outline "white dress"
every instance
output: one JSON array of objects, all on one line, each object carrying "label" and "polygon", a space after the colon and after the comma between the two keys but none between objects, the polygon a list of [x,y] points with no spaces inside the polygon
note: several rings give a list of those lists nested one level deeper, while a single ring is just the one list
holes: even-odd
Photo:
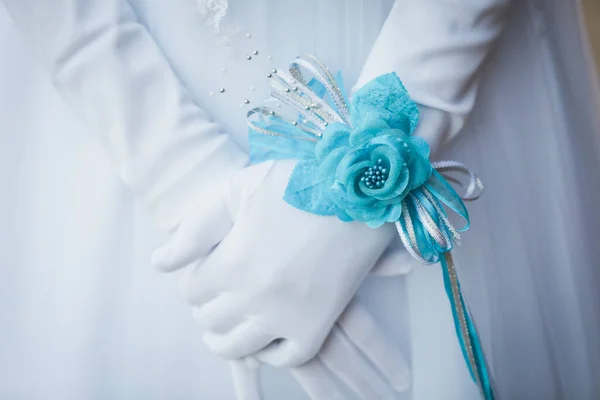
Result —
[{"label": "white dress", "polygon": [[[0,198],[0,326],[0,397],[14,399],[104,398],[117,399],[234,399],[227,364],[205,350],[188,308],[178,296],[175,276],[158,275],[148,267],[150,251],[164,239],[124,184],[116,177],[96,138],[69,112],[4,12],[0,12],[0,175],[3,194]],[[523,1],[513,9],[505,35],[486,66],[478,104],[466,129],[447,150],[451,158],[464,161],[480,173],[488,188],[485,197],[470,206],[473,224],[456,256],[471,307],[477,320],[502,399],[593,399],[598,389],[600,327],[593,308],[598,306],[598,272],[593,270],[599,255],[591,240],[600,223],[592,208],[600,189],[591,172],[599,170],[598,121],[594,103],[596,96],[586,44],[582,39],[577,7],[557,1]],[[129,0],[144,25],[148,28],[185,86],[214,119],[222,123],[239,143],[246,145],[245,111],[266,96],[266,75],[271,68],[282,68],[297,54],[311,51],[323,59],[333,70],[342,70],[349,87],[354,83],[391,6],[392,0],[303,1],[231,0],[217,36],[212,18],[198,16],[195,0]],[[411,360],[415,383],[406,397],[423,400],[479,398],[469,377],[457,343],[439,269],[425,266],[402,278],[369,278],[359,294],[388,333],[395,336]],[[267,400],[307,398],[285,371],[269,370],[263,378]]]}]

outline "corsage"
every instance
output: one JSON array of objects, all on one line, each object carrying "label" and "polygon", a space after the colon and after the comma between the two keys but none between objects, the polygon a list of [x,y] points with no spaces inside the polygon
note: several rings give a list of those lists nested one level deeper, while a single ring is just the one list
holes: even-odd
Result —
[{"label": "corsage", "polygon": [[[464,301],[451,253],[452,248],[460,240],[460,233],[468,228],[469,218],[463,200],[475,200],[481,193],[483,187],[478,177],[462,164],[454,161],[431,162],[429,146],[425,140],[413,135],[419,119],[418,109],[396,73],[383,74],[369,82],[355,93],[351,102],[346,98],[340,75],[334,76],[323,63],[314,56],[307,55],[296,58],[290,65],[289,72],[273,70],[268,76],[272,87],[271,96],[287,107],[271,107],[268,101],[248,113],[249,135],[251,161],[255,163],[275,159],[298,159],[285,191],[284,200],[296,208],[321,216],[335,216],[343,221],[360,221],[375,229],[385,223],[394,223],[405,247],[415,258],[425,264],[440,263],[458,337],[468,369],[486,400],[494,399],[492,380],[475,327]],[[460,197],[448,182],[446,173],[452,170],[467,173],[468,181],[463,183],[466,192]],[[453,227],[447,212],[453,212],[465,222],[462,227]]]}]

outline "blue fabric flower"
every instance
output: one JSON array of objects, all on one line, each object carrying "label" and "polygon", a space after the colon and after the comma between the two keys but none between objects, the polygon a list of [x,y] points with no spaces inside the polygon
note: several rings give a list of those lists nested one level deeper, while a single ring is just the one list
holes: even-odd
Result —
[{"label": "blue fabric flower", "polygon": [[432,169],[429,159],[429,147],[423,138],[411,136],[399,129],[392,129],[388,123],[377,115],[369,115],[353,130],[342,124],[333,124],[325,130],[322,140],[316,146],[317,173],[322,180],[331,202],[335,205],[334,212],[341,220],[348,221],[355,220],[367,223],[370,227],[377,227],[387,222],[395,222],[400,216],[402,207],[400,203],[408,193],[424,184],[430,177]]},{"label": "blue fabric flower", "polygon": [[[418,122],[418,109],[395,73],[379,76],[355,93],[350,109],[353,128],[343,123],[333,123],[325,129],[321,138],[314,146],[314,150],[307,153],[307,148],[301,150],[303,155],[291,177],[284,199],[293,206],[318,215],[336,215],[343,221],[355,220],[367,223],[370,227],[377,227],[387,222],[394,222],[401,216],[401,200],[412,190],[424,184],[433,172],[429,159],[429,146],[422,138],[411,136]],[[292,149],[298,153],[300,149]]]}]

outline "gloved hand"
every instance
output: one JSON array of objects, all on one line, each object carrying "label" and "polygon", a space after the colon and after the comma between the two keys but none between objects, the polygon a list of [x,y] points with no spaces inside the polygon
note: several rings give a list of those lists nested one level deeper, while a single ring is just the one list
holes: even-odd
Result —
[{"label": "gloved hand", "polygon": [[[403,356],[396,343],[384,335],[375,321],[357,301],[353,299],[338,320],[317,356],[306,363],[297,367],[290,368],[290,371],[312,400],[341,400],[347,398],[344,391],[335,378],[359,399],[395,399],[394,393],[405,391],[409,387],[411,382],[409,369]],[[231,367],[238,400],[262,400],[258,376],[260,363],[254,356],[245,359],[231,361]],[[375,370],[379,371],[385,382],[378,376]]]},{"label": "gloved hand", "polygon": [[[396,231],[390,224],[374,230],[361,223],[344,223],[333,217],[316,216],[294,208],[281,200],[294,163],[289,161],[255,165],[242,171],[232,185],[232,195],[228,205],[216,198],[212,208],[198,210],[199,217],[185,220],[168,243],[154,253],[153,262],[159,269],[172,270],[188,266],[182,278],[182,285],[185,296],[194,307],[195,316],[206,328],[203,338],[210,350],[226,358],[237,359],[253,355],[272,365],[299,365],[314,357],[342,311],[347,305],[364,278],[388,245]],[[278,341],[278,346],[268,346],[274,341]],[[223,227],[232,227],[229,232]]]}]

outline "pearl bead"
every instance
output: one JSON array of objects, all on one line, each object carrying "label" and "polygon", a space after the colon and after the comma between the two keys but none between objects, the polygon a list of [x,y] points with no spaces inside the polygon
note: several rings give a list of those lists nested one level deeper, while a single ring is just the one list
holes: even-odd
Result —
[{"label": "pearl bead", "polygon": [[365,181],[365,177],[361,177],[360,181],[364,182]]},{"label": "pearl bead", "polygon": [[225,88],[220,88],[219,91],[220,93],[224,93],[225,92]]},{"label": "pearl bead", "polygon": [[247,60],[251,60],[253,58],[249,55],[247,55],[246,58]]},{"label": "pearl bead", "polygon": [[292,90],[294,91],[298,91],[298,87],[293,87]]},{"label": "pearl bead", "polygon": [[387,169],[386,168],[382,168],[381,171],[384,175],[387,171]]},{"label": "pearl bead", "polygon": [[297,120],[296,122],[295,120],[293,123],[294,126],[297,126],[298,124]]},{"label": "pearl bead", "polygon": [[276,74],[278,72],[277,69],[273,69],[271,72],[274,74]]},{"label": "pearl bead", "polygon": [[285,91],[286,93],[290,93],[291,90],[288,88],[286,88]]},{"label": "pearl bead", "polygon": [[253,54],[256,55],[260,54],[259,53],[259,51],[258,50],[254,50]]},{"label": "pearl bead", "polygon": [[244,99],[244,104],[248,104],[251,102],[247,99]]},{"label": "pearl bead", "polygon": [[252,36],[251,33],[246,33],[246,37],[249,38],[253,37]]},{"label": "pearl bead", "polygon": [[378,159],[377,162],[378,164],[382,164],[383,160],[382,159]]},{"label": "pearl bead", "polygon": [[275,112],[274,111],[270,111],[269,113],[271,116],[275,115]]},{"label": "pearl bead", "polygon": [[266,57],[270,60],[272,59],[272,56],[270,55]]},{"label": "pearl bead", "polygon": [[266,78],[272,78],[273,75],[270,73],[269,72],[266,76],[268,77]]}]

